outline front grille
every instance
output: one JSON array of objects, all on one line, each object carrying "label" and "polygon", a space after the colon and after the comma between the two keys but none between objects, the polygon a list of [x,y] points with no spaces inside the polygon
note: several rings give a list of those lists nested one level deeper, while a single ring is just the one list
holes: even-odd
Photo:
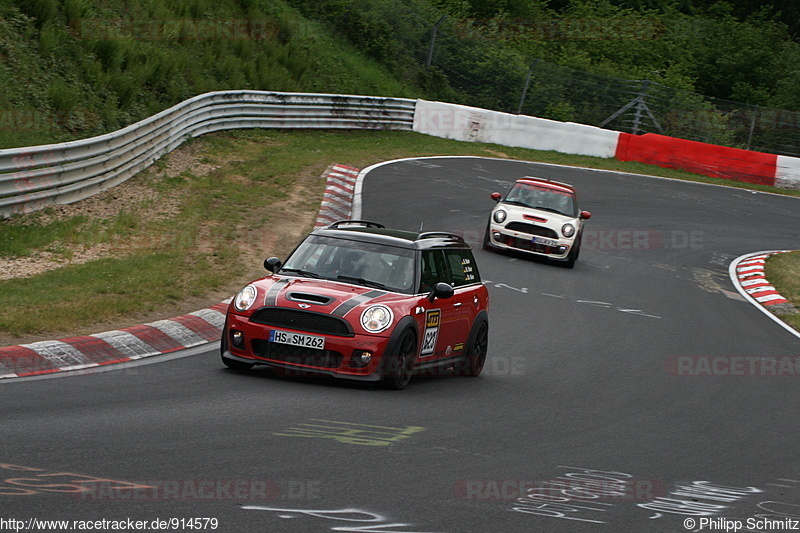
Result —
[{"label": "front grille", "polygon": [[545,237],[554,239],[558,239],[558,236],[556,232],[549,228],[522,222],[511,222],[505,226],[506,230],[521,232],[533,235]]},{"label": "front grille", "polygon": [[317,312],[274,307],[265,307],[254,312],[250,319],[253,322],[265,325],[313,333],[341,336],[353,336],[352,328],[344,319]]},{"label": "front grille", "polygon": [[290,363],[308,366],[327,368],[338,368],[342,363],[343,357],[341,353],[330,350],[321,350],[272,342],[260,339],[252,340],[252,348],[254,353],[260,357]]}]

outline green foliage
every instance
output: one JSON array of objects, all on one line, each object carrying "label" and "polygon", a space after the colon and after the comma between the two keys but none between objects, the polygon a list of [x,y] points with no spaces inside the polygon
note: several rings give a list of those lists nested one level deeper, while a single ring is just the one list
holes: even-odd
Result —
[{"label": "green foliage", "polygon": [[[181,101],[207,91],[245,89],[407,96],[416,95],[413,88],[397,80],[387,67],[365,58],[341,37],[328,33],[317,23],[306,20],[282,0],[153,0],[146,2],[79,0],[8,0],[0,5],[0,124],[10,124],[22,127],[0,128],[0,148],[65,141],[109,132],[151,115]],[[371,56],[382,58],[394,53],[391,40],[380,40],[380,29],[375,27]]]},{"label": "green foliage", "polygon": [[[775,124],[754,131],[746,120],[749,104],[777,108],[800,109],[797,85],[800,80],[800,43],[795,42],[772,2],[720,1],[701,5],[678,0],[409,0],[400,4],[382,0],[292,0],[306,16],[325,22],[336,32],[348,36],[357,48],[404,76],[404,80],[420,87],[428,97],[484,108],[603,126],[636,133],[651,131],[716,144],[796,155],[800,149],[796,142],[780,142],[794,134]],[[647,94],[655,114],[618,116],[638,93],[644,81],[662,86],[660,95]]]},{"label": "green foliage", "polygon": [[[134,2],[123,0],[6,0],[0,9],[0,148],[84,138],[118,129],[202,92],[235,89],[344,93],[426,98],[552,118],[568,117],[597,125],[629,100],[611,78],[650,81],[675,89],[775,108],[800,109],[800,47],[784,14],[793,10],[780,1],[732,0],[699,4],[681,0],[366,0],[153,0]],[[562,79],[550,78],[532,67],[538,60],[589,73],[584,86],[565,70]],[[710,139],[726,139],[727,116],[710,114],[701,119],[715,132]],[[667,122],[680,125],[674,132],[688,132],[686,120],[673,110]],[[703,115],[709,104],[698,100]],[[524,89],[528,100],[519,109]],[[598,90],[595,82],[609,86]]]},{"label": "green foliage", "polygon": [[543,118],[565,122],[574,121],[576,118],[576,111],[574,106],[569,102],[562,101],[553,103],[547,106]]}]

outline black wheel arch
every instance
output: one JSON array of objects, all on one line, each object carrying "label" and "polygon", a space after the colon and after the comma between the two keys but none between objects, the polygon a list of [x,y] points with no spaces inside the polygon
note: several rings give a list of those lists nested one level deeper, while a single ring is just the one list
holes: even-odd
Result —
[{"label": "black wheel arch", "polygon": [[394,329],[387,345],[387,347],[382,357],[396,355],[402,337],[405,332],[410,329],[414,332],[416,344],[415,356],[418,355],[419,349],[420,336],[417,322],[414,316],[409,315],[402,318],[397,324]]},{"label": "black wheel arch", "polygon": [[478,330],[481,323],[485,323],[487,327],[487,332],[489,325],[488,312],[484,309],[479,312],[474,319],[473,324],[468,337],[467,345],[467,349],[471,349],[474,344],[475,338],[477,335]]},{"label": "black wheel arch", "polygon": [[226,319],[224,325],[221,332],[220,341],[220,355],[224,355],[228,348],[228,321],[226,316]]}]

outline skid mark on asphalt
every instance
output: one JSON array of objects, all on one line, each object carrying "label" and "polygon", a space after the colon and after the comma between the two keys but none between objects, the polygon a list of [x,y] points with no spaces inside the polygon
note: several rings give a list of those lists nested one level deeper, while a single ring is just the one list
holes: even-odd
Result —
[{"label": "skid mark on asphalt", "polygon": [[726,289],[722,284],[728,282],[729,280],[726,274],[715,270],[711,270],[699,268],[690,269],[694,280],[702,290],[712,293],[719,293],[724,295],[729,298],[742,301],[746,300],[737,293]]}]

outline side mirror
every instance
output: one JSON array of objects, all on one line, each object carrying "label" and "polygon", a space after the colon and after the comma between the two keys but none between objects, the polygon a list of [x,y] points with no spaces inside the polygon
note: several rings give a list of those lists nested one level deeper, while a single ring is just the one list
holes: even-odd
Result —
[{"label": "side mirror", "polygon": [[264,265],[265,269],[273,273],[274,274],[279,270],[282,265],[281,261],[276,257],[270,257],[264,261]]},{"label": "side mirror", "polygon": [[451,298],[454,294],[454,290],[452,286],[446,283],[442,282],[437,282],[434,286],[432,290],[428,295],[428,299],[431,303],[437,298],[442,299],[446,299]]},{"label": "side mirror", "polygon": [[587,211],[581,211],[580,216],[580,218],[584,220],[589,220],[587,219],[591,218],[591,213]]},{"label": "side mirror", "polygon": [[494,201],[499,202],[502,197],[502,195],[500,193],[496,192],[492,193],[491,192],[491,197]]}]

